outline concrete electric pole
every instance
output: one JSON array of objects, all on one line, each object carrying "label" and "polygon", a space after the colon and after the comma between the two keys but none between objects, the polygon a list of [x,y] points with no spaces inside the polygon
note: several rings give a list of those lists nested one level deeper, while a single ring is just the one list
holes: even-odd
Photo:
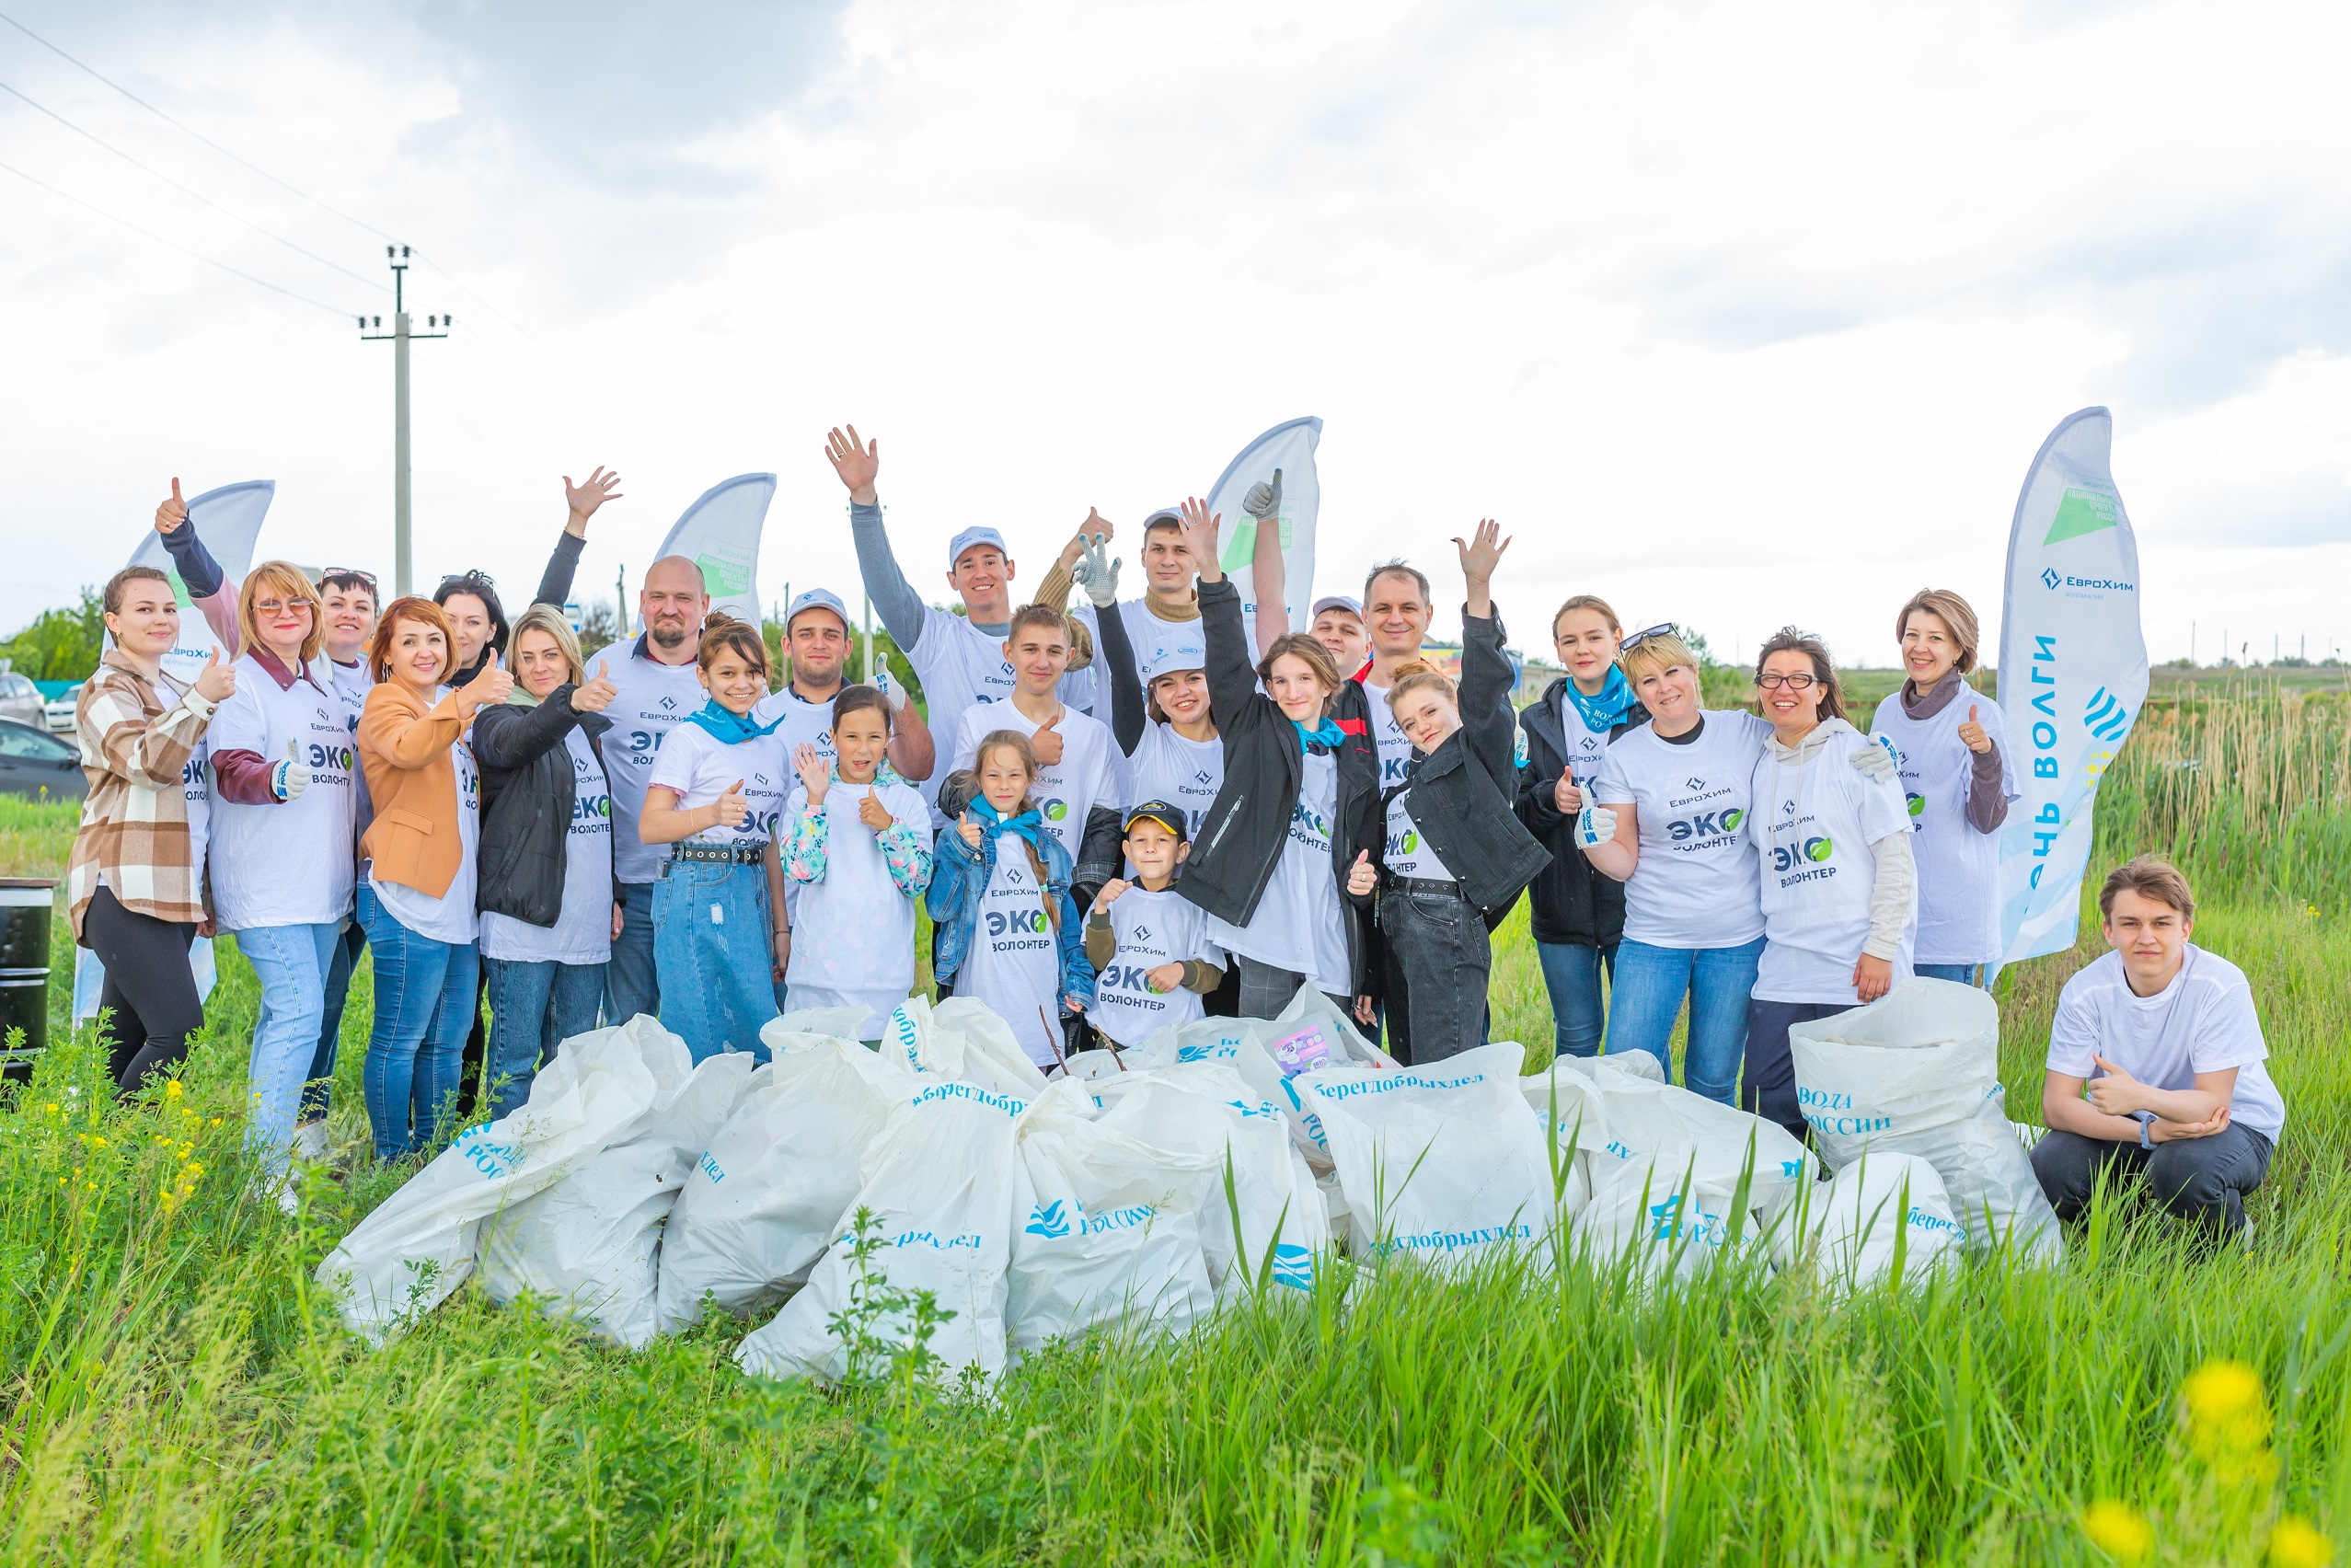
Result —
[{"label": "concrete electric pole", "polygon": [[395,373],[395,596],[408,596],[412,591],[409,378],[409,344],[412,340],[445,338],[454,317],[446,316],[428,316],[428,331],[414,331],[404,304],[404,273],[409,264],[409,247],[386,245],[387,262],[395,276],[395,308],[392,329],[384,333],[381,316],[358,317],[363,340],[389,340],[394,343]]}]

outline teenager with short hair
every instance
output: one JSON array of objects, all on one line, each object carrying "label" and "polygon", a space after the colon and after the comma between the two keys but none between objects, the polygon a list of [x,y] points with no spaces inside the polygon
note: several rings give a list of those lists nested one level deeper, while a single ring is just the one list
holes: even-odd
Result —
[{"label": "teenager with short hair", "polygon": [[784,817],[791,783],[788,762],[769,726],[752,719],[756,703],[767,693],[768,658],[757,628],[714,611],[703,622],[697,667],[706,703],[667,735],[651,774],[639,828],[646,844],[671,846],[654,891],[653,923],[663,1026],[685,1039],[696,1064],[731,1047],[766,1059],[758,1029],[778,1015],[775,984],[786,975],[791,938],[778,839],[790,833]]},{"label": "teenager with short hair", "polygon": [[930,808],[888,760],[894,743],[893,705],[883,691],[859,684],[839,689],[826,730],[836,750],[828,756],[808,742],[797,746],[792,758],[799,781],[786,812],[792,834],[782,854],[788,882],[798,886],[787,980],[789,1010],[848,1007],[867,1009],[862,1039],[879,1039],[887,1016],[913,991],[916,971],[916,907],[934,875]]},{"label": "teenager with short hair", "polygon": [[210,879],[217,924],[236,937],[260,984],[259,1007],[248,1054],[252,1111],[248,1137],[272,1176],[283,1172],[321,1031],[328,978],[353,895],[355,817],[351,733],[341,697],[321,684],[311,669],[323,641],[323,605],[304,571],[288,562],[271,560],[252,570],[238,594],[241,643],[236,690],[214,716],[209,733],[214,787]]},{"label": "teenager with short hair", "polygon": [[1362,604],[1350,595],[1326,595],[1317,600],[1311,608],[1309,631],[1330,651],[1341,670],[1359,669],[1370,655],[1370,639],[1365,628]]},{"label": "teenager with short hair", "polygon": [[933,969],[940,987],[981,1001],[1009,1024],[1031,1062],[1043,1069],[1056,1066],[1066,1056],[1069,1022],[1093,1001],[1095,976],[1084,951],[1077,906],[1070,895],[1071,861],[1062,841],[1047,831],[1031,791],[1040,772],[1028,733],[1001,729],[981,737],[972,769],[975,790],[954,825],[939,835],[927,904],[934,923]]},{"label": "teenager with short hair", "polygon": [[1804,1138],[1806,1124],[1797,1100],[1789,1032],[1795,1023],[1815,1021],[1878,999],[1910,973],[1917,909],[1908,822],[1896,779],[1857,771],[1852,760],[1884,750],[1845,720],[1840,687],[1828,651],[1820,640],[1787,627],[1766,641],[1757,656],[1755,681],[1770,733],[1753,769],[1747,832],[1757,858],[1766,941],[1749,1002],[1741,1104]]},{"label": "teenager with short hair", "polygon": [[1377,753],[1361,724],[1351,732],[1331,715],[1343,682],[1326,648],[1307,633],[1285,633],[1252,665],[1238,589],[1216,564],[1220,518],[1195,498],[1181,509],[1193,558],[1201,563],[1201,599],[1206,635],[1212,711],[1225,747],[1226,775],[1177,890],[1210,915],[1209,938],[1238,960],[1242,1016],[1275,1018],[1302,985],[1312,985],[1366,1024],[1373,1015],[1366,976],[1364,920],[1376,875],[1368,860],[1380,831]]},{"label": "teenager with short hair", "polygon": [[1598,1053],[1607,1017],[1603,974],[1611,975],[1625,919],[1621,884],[1597,872],[1574,844],[1574,825],[1611,742],[1647,718],[1616,661],[1621,624],[1607,601],[1583,594],[1563,602],[1551,620],[1551,636],[1564,673],[1517,716],[1525,744],[1517,801],[1520,820],[1550,854],[1550,861],[1529,886],[1530,924],[1554,1017],[1554,1054],[1589,1057]]},{"label": "teenager with short hair", "polygon": [[[1114,525],[1094,510],[1038,586],[1033,602],[1069,613],[1074,635],[1085,639],[1096,653],[1103,651],[1105,613],[1114,606],[1137,664],[1164,668],[1204,668],[1205,656],[1197,591],[1197,571],[1177,507],[1162,507],[1144,521],[1136,562],[1145,575],[1145,594],[1139,598],[1117,601],[1115,570],[1105,583],[1086,582],[1086,562],[1115,536]],[[1091,659],[1094,701],[1089,710],[1106,720],[1118,697],[1105,658]],[[1073,587],[1086,587],[1089,603],[1070,609],[1067,603]]]},{"label": "teenager with short hair", "polygon": [[363,710],[357,749],[377,814],[360,843],[365,863],[356,899],[373,952],[375,1015],[363,1078],[377,1159],[388,1161],[421,1151],[436,1137],[446,1101],[456,1093],[463,1046],[477,1007],[477,905],[479,775],[465,735],[481,709],[506,701],[513,682],[494,656],[473,680],[454,688],[444,683],[455,668],[449,619],[431,600],[409,595],[386,606],[370,655],[375,684]]},{"label": "teenager with short hair", "polygon": [[[367,662],[377,619],[378,586],[373,574],[352,568],[335,567],[327,569],[317,586],[323,607],[324,636],[313,670],[340,700],[355,755],[357,725],[373,679]],[[295,1129],[295,1148],[306,1159],[321,1162],[328,1156],[325,1125],[350,982],[365,944],[365,931],[355,913],[342,923],[327,977],[320,1033],[305,1085]],[[374,816],[363,768],[351,769],[354,824],[352,856],[356,862],[358,838]]]},{"label": "teenager with short hair", "polygon": [[209,922],[198,849],[190,832],[187,780],[216,709],[235,689],[234,669],[216,653],[192,684],[180,686],[165,674],[161,660],[178,643],[180,624],[177,595],[166,572],[134,565],[114,573],[102,591],[102,613],[111,643],[76,698],[75,727],[88,788],[68,863],[69,912],[76,942],[92,950],[107,968],[101,1007],[110,1074],[122,1093],[179,1065],[204,1014],[187,953],[201,926]]},{"label": "teenager with short hair", "polygon": [[1084,936],[1086,955],[1096,972],[1093,1009],[1089,1020],[1107,1045],[1116,1049],[1142,1044],[1160,1027],[1183,1024],[1204,1015],[1203,998],[1218,989],[1224,975],[1224,955],[1206,936],[1206,913],[1171,890],[1190,847],[1186,813],[1170,801],[1145,801],[1126,810],[1122,849],[1135,875],[1107,882],[1090,904]]},{"label": "teenager with short hair", "polygon": [[1930,589],[1912,595],[1896,618],[1907,678],[1875,710],[1872,728],[1896,746],[1911,823],[1919,883],[1917,972],[1930,977],[1976,985],[2000,957],[1997,843],[2011,801],[2019,799],[1999,706],[1969,686],[1965,678],[1977,663],[1978,628],[1973,606],[1953,591]]},{"label": "teenager with short hair", "polygon": [[612,844],[609,790],[598,744],[610,724],[604,712],[616,696],[605,657],[589,676],[574,632],[559,608],[536,604],[516,621],[512,638],[515,686],[507,702],[484,708],[476,716],[469,742],[481,770],[482,801],[478,854],[479,949],[492,1019],[486,1060],[494,1115],[503,1116],[525,1101],[536,1074],[563,1041],[595,1027],[612,946]]},{"label": "teenager with short hair", "polygon": [[2051,1033],[2043,1099],[2046,1132],[2032,1152],[2034,1173],[2061,1219],[2075,1219],[2088,1204],[2102,1174],[2145,1178],[2163,1208],[2211,1235],[2241,1236],[2250,1231],[2243,1199],[2262,1184],[2286,1119],[2284,1103],[2265,1067],[2266,1046],[2250,984],[2241,968],[2192,942],[2195,905],[2184,877],[2161,859],[2144,856],[2111,871],[2101,889],[2102,930],[2112,950],[2072,975],[2060,993]]},{"label": "teenager with short hair", "polygon": [[1515,724],[1507,696],[1515,679],[1490,584],[1508,543],[1492,520],[1483,520],[1469,540],[1456,538],[1466,584],[1461,684],[1421,661],[1398,663],[1385,699],[1414,752],[1403,782],[1381,792],[1386,825],[1376,916],[1404,984],[1405,1029],[1415,1066],[1438,1061],[1485,1043],[1492,952],[1489,935],[1549,858],[1513,812],[1515,794]]}]

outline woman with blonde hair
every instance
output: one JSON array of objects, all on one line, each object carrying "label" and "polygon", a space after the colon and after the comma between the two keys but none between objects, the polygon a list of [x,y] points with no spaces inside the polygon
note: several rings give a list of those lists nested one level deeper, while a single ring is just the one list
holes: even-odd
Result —
[{"label": "woman with blonde hair", "polygon": [[236,689],[214,716],[210,734],[213,800],[209,853],[214,911],[219,928],[233,933],[260,983],[260,1004],[248,1055],[253,1111],[248,1137],[271,1172],[285,1170],[305,1084],[320,1038],[328,974],[353,895],[355,807],[351,735],[341,698],[311,670],[324,637],[323,603],[304,571],[284,560],[263,561],[245,577],[237,598],[240,639]]},{"label": "woman with blonde hair", "polygon": [[377,682],[363,704],[357,746],[375,814],[360,844],[366,862],[356,897],[373,954],[375,1018],[363,1079],[378,1159],[397,1159],[427,1147],[438,1131],[444,1104],[456,1092],[459,1060],[474,1008],[478,964],[476,903],[480,776],[465,735],[481,709],[504,702],[514,684],[494,652],[473,680],[454,689],[444,684],[455,669],[454,631],[439,605],[410,595],[385,607],[369,660]]},{"label": "woman with blonde hair", "polygon": [[1999,705],[1978,694],[1965,678],[1977,664],[1978,626],[1973,607],[1955,592],[1929,588],[1911,596],[1897,617],[1897,630],[1907,677],[1902,688],[1881,700],[1872,728],[1895,746],[1913,836],[1918,882],[1917,974],[1976,985],[2000,958],[1998,877],[1998,838],[2009,804],[2019,797]]},{"label": "woman with blonde hair", "polygon": [[[1607,1029],[1608,1050],[1644,1050],[1670,1069],[1670,1039],[1686,997],[1689,1014],[1683,1079],[1691,1091],[1734,1104],[1746,1041],[1748,1006],[1765,942],[1758,868],[1747,835],[1753,775],[1773,727],[1744,709],[1704,710],[1700,697],[1700,660],[1672,625],[1664,624],[1623,639],[1617,662],[1650,720],[1610,745],[1578,819],[1577,841],[1596,869],[1625,884],[1626,912]],[[1854,755],[1856,767],[1891,773],[1891,759],[1873,745]]]},{"label": "woman with blonde hair", "polygon": [[603,713],[616,694],[602,659],[593,680],[586,674],[576,637],[559,609],[536,604],[514,623],[511,640],[516,686],[506,702],[483,708],[476,716],[470,744],[483,777],[478,868],[479,949],[492,1017],[485,1069],[496,1115],[504,1115],[524,1101],[536,1073],[562,1040],[594,1028],[613,940],[611,799],[598,744],[610,724]]}]

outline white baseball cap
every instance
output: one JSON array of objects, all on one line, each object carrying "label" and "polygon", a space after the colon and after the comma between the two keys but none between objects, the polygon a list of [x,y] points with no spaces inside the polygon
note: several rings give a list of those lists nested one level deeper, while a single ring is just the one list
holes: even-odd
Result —
[{"label": "white baseball cap", "polygon": [[795,596],[789,605],[786,618],[786,634],[801,614],[811,609],[826,609],[836,615],[846,630],[853,625],[843,601],[830,591],[820,587],[807,590]]},{"label": "white baseball cap", "polygon": [[999,531],[990,526],[973,526],[965,529],[954,536],[948,548],[948,562],[951,571],[963,554],[979,546],[991,546],[1009,559],[1009,552]]},{"label": "white baseball cap", "polygon": [[1342,594],[1325,595],[1314,602],[1308,620],[1318,619],[1327,610],[1342,610],[1360,620],[1362,617],[1362,609],[1358,601],[1352,597]]}]

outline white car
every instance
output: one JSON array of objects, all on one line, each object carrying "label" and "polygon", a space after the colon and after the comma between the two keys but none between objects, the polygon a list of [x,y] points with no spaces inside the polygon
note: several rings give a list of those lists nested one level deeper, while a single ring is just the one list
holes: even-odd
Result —
[{"label": "white car", "polygon": [[84,683],[77,683],[61,696],[46,702],[41,709],[40,722],[51,733],[70,739],[74,736],[76,726],[76,709],[79,693]]}]

